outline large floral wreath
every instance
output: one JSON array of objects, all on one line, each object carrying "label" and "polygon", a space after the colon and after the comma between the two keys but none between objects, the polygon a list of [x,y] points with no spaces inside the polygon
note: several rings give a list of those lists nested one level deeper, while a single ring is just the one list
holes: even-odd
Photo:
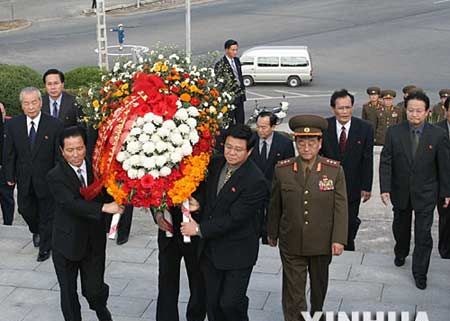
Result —
[{"label": "large floral wreath", "polygon": [[157,52],[151,52],[149,57],[137,64],[131,62],[115,64],[112,72],[103,77],[101,86],[89,90],[85,107],[85,121],[98,128],[98,137],[93,156],[93,166],[96,179],[95,183],[83,191],[86,197],[94,196],[103,185],[118,204],[131,204],[137,207],[165,209],[170,206],[180,204],[192,194],[205,177],[206,171],[214,146],[214,138],[220,126],[226,121],[233,97],[226,92],[218,90],[213,69],[192,67],[189,60],[176,54],[167,57]]}]

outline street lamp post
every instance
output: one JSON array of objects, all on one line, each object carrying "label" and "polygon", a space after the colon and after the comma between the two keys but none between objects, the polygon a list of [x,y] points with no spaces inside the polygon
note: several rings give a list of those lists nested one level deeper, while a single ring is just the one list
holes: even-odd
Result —
[{"label": "street lamp post", "polygon": [[108,58],[107,37],[106,21],[105,4],[105,0],[97,0],[96,12],[97,18],[97,33],[98,55],[98,65],[101,69],[108,70],[109,68]]},{"label": "street lamp post", "polygon": [[186,52],[186,56],[190,58],[191,56],[191,2],[190,0],[186,0],[185,2],[186,12],[186,19],[185,17],[186,23],[186,46],[185,50]]}]

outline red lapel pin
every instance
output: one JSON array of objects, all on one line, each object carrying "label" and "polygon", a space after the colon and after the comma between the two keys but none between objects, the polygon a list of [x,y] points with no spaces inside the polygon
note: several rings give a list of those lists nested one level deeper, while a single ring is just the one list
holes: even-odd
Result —
[{"label": "red lapel pin", "polygon": [[357,144],[361,144],[361,141],[359,140],[358,139]]},{"label": "red lapel pin", "polygon": [[433,148],[433,146],[431,145],[429,145],[429,149],[432,150]]},{"label": "red lapel pin", "polygon": [[44,139],[48,140],[48,136],[46,136],[48,135],[44,136]]},{"label": "red lapel pin", "polygon": [[231,190],[233,193],[236,192],[236,188],[233,186],[231,189]]}]

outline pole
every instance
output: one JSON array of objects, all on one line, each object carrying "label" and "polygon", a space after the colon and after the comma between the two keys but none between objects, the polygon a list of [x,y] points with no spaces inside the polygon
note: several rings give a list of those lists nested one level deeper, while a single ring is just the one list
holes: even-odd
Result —
[{"label": "pole", "polygon": [[186,55],[189,59],[191,56],[191,4],[190,0],[185,0],[186,10],[186,45],[185,52],[186,50]]},{"label": "pole", "polygon": [[137,0],[137,8],[140,8],[140,0]]},{"label": "pole", "polygon": [[107,36],[106,23],[105,4],[105,0],[97,0],[96,14],[97,16],[97,32],[98,54],[98,65],[101,69],[108,70],[109,68],[108,56],[107,47]]}]

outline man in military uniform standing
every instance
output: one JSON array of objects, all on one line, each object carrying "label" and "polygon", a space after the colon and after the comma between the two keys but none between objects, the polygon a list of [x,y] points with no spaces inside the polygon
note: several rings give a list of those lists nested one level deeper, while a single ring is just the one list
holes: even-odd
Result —
[{"label": "man in military uniform standing", "polygon": [[416,85],[406,85],[408,86],[404,86],[402,90],[403,94],[403,100],[396,105],[400,109],[401,113],[401,117],[400,121],[402,121],[406,120],[406,105],[405,103],[406,99],[412,92],[417,91],[422,91],[422,89],[417,87]]},{"label": "man in military uniform standing", "polygon": [[377,119],[377,111],[382,108],[382,103],[379,101],[381,89],[378,87],[369,87],[366,92],[369,96],[369,101],[363,105],[362,115],[362,119],[367,120],[372,126],[375,131]]},{"label": "man in military uniform standing", "polygon": [[348,223],[346,186],[344,172],[339,162],[318,156],[322,141],[322,132],[327,128],[328,124],[324,118],[312,115],[294,116],[289,122],[289,126],[294,133],[298,157],[282,161],[276,166],[273,181],[271,199],[268,216],[268,241],[271,246],[279,245],[283,269],[282,303],[285,321],[295,321],[304,320],[301,312],[307,312],[305,293],[307,274],[309,270],[311,289],[311,314],[322,310],[328,286],[329,271],[332,255],[341,255],[347,241]]},{"label": "man in military uniform standing", "polygon": [[375,145],[384,145],[386,131],[389,126],[400,123],[402,120],[402,116],[403,112],[401,108],[393,105],[393,101],[396,96],[396,92],[393,90],[381,90],[381,96],[383,100],[383,107],[377,111],[377,122],[375,130]]},{"label": "man in military uniform standing", "polygon": [[444,104],[447,98],[450,97],[450,89],[441,89],[439,92],[440,99],[439,103],[435,104],[432,109],[431,113],[429,115],[428,120],[429,122],[434,124],[442,121],[446,119],[446,110],[444,106]]}]

